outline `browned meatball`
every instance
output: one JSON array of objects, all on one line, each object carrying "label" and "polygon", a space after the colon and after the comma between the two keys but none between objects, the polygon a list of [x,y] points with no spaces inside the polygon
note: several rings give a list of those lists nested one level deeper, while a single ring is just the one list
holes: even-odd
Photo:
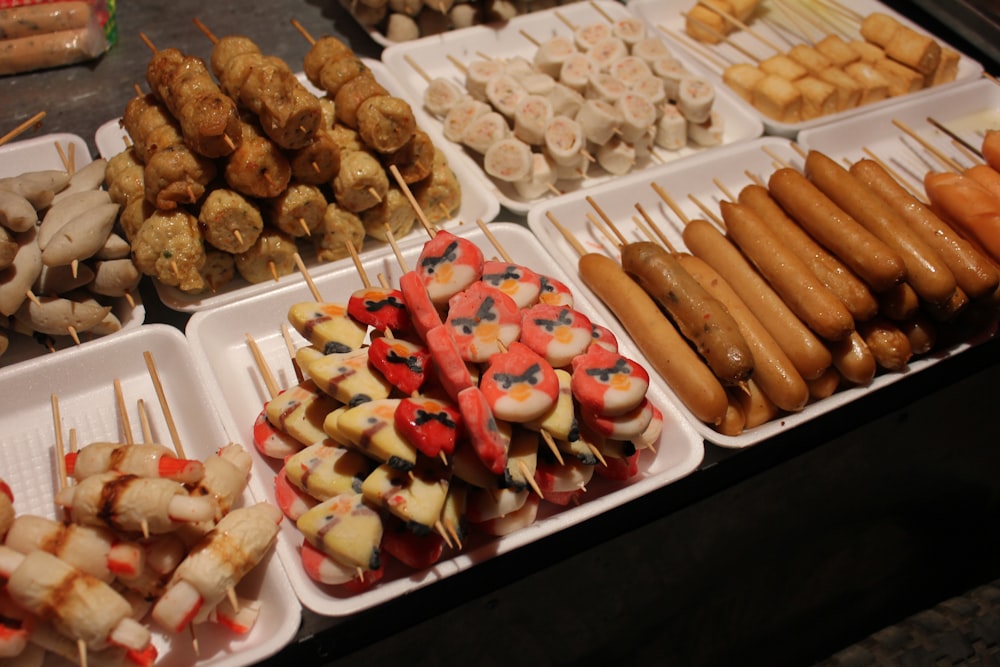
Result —
[{"label": "browned meatball", "polygon": [[354,78],[344,84],[338,91],[334,97],[335,109],[337,120],[351,128],[357,128],[357,111],[363,101],[373,96],[389,94],[385,88],[380,85],[370,71]]},{"label": "browned meatball", "polygon": [[287,189],[277,197],[266,201],[265,208],[268,223],[293,237],[308,236],[321,227],[327,205],[327,201],[321,190],[316,186],[302,183],[291,183]]},{"label": "browned meatball", "polygon": [[390,187],[385,198],[378,204],[364,211],[360,215],[365,231],[371,237],[381,241],[388,241],[387,227],[395,239],[401,238],[411,231],[416,219],[416,214],[406,195],[398,187]]},{"label": "browned meatball", "polygon": [[320,80],[319,87],[331,97],[335,97],[344,84],[361,75],[370,74],[370,70],[361,59],[352,55],[325,64],[320,74]]},{"label": "browned meatball", "polygon": [[179,209],[174,211],[156,211],[148,217],[139,229],[132,244],[133,260],[140,271],[155,278],[165,285],[175,286],[186,292],[198,291],[204,288],[204,281],[200,271],[205,262],[205,250],[197,220],[189,212]]},{"label": "browned meatball", "polygon": [[182,145],[174,145],[159,150],[148,159],[144,171],[145,198],[159,209],[166,210],[173,210],[180,204],[194,204],[203,196],[207,185],[215,178],[217,171],[214,161],[194,153]]},{"label": "browned meatball", "polygon": [[116,203],[123,207],[135,198],[144,198],[144,166],[137,155],[134,147],[125,149],[108,160],[105,172],[105,185],[112,202]]},{"label": "browned meatball", "polygon": [[342,207],[353,212],[360,212],[377,204],[384,199],[389,187],[388,177],[380,162],[370,153],[363,151],[349,151],[342,156],[341,167],[333,183],[335,200]]},{"label": "browned meatball", "polygon": [[304,57],[303,68],[308,79],[314,86],[323,89],[321,82],[321,73],[324,67],[345,57],[354,57],[354,52],[349,46],[339,39],[330,35],[325,35],[316,40]]},{"label": "browned meatball", "polygon": [[262,215],[257,205],[239,193],[225,188],[216,188],[209,193],[202,204],[198,218],[203,227],[205,242],[218,249],[233,254],[247,251],[256,241],[264,227]]},{"label": "browned meatball", "polygon": [[430,223],[435,224],[451,218],[461,206],[461,186],[443,154],[438,150],[435,154],[434,166],[430,177],[414,185],[411,189],[415,199]]},{"label": "browned meatball", "polygon": [[332,132],[328,129],[321,128],[317,131],[312,143],[298,150],[289,152],[288,156],[293,178],[300,182],[315,185],[327,184],[335,177],[340,167],[341,146]]},{"label": "browned meatball", "polygon": [[291,168],[287,158],[276,144],[262,133],[254,122],[241,121],[242,144],[227,160],[224,171],[225,179],[230,188],[247,196],[262,198],[275,197],[287,187],[291,177]]},{"label": "browned meatball", "polygon": [[348,243],[352,244],[356,252],[361,252],[365,236],[365,229],[359,217],[353,213],[342,208],[335,203],[329,203],[325,212],[321,232],[313,236],[318,261],[326,262],[333,261],[351,256],[348,247]]},{"label": "browned meatball", "polygon": [[431,139],[427,133],[417,128],[411,140],[398,150],[383,155],[382,159],[387,168],[391,165],[395,165],[404,183],[411,185],[429,177],[433,168],[435,149]]},{"label": "browned meatball", "polygon": [[411,107],[406,101],[392,95],[378,95],[369,97],[360,104],[357,111],[357,129],[362,139],[374,150],[381,153],[390,153],[400,149],[412,138],[416,128],[416,122]]},{"label": "browned meatball", "polygon": [[292,273],[296,267],[294,259],[297,249],[294,239],[276,229],[265,228],[255,243],[248,251],[235,255],[235,263],[237,272],[247,281],[253,283],[259,283],[278,278]]}]

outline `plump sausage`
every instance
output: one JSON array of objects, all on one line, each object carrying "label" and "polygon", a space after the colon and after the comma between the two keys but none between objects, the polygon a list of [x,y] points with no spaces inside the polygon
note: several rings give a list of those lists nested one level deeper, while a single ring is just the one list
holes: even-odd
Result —
[{"label": "plump sausage", "polygon": [[579,259],[578,268],[581,279],[613,313],[635,342],[654,370],[660,374],[685,406],[700,420],[709,424],[721,424],[726,416],[729,402],[721,383],[677,331],[642,287],[628,276],[617,262],[603,255],[593,253],[584,255]]},{"label": "plump sausage", "polygon": [[851,172],[884,200],[905,222],[910,228],[935,249],[951,270],[959,287],[972,299],[977,299],[996,291],[1000,276],[984,255],[926,206],[915,198],[883,168],[873,160],[864,159],[853,163]]},{"label": "plump sausage", "polygon": [[855,331],[845,339],[830,343],[830,351],[832,355],[833,365],[847,382],[858,385],[867,385],[874,377],[877,367],[875,357],[859,333]]},{"label": "plump sausage", "polygon": [[983,248],[994,261],[1000,262],[1000,201],[975,180],[960,174],[950,173],[930,172],[924,176],[925,189],[932,207],[969,236]]},{"label": "plump sausage", "polygon": [[736,243],[761,274],[788,305],[813,331],[826,340],[840,340],[854,330],[854,319],[846,307],[770,229],[753,210],[745,206],[722,200],[720,210],[726,224],[727,236]]},{"label": "plump sausage", "polygon": [[809,380],[818,377],[831,363],[830,353],[815,334],[805,326],[741,254],[739,250],[714,227],[705,220],[692,220],[684,229],[683,238],[688,249],[715,269],[733,288],[764,325],[786,353],[804,379]]},{"label": "plump sausage", "polygon": [[724,385],[739,385],[750,377],[754,368],[752,352],[743,337],[735,320],[721,303],[707,292],[683,267],[680,262],[663,247],[650,241],[626,244],[622,250],[622,268],[652,296],[669,315],[678,329],[696,348]]},{"label": "plump sausage", "polygon": [[789,214],[818,241],[845,263],[877,292],[885,291],[905,278],[905,266],[901,257],[853,219],[802,174],[791,168],[781,168],[772,173],[768,186],[773,196]]},{"label": "plump sausage", "polygon": [[912,355],[912,349],[909,338],[897,325],[886,318],[878,317],[859,325],[858,332],[861,336],[872,353],[878,366],[891,371],[901,372],[905,370]]},{"label": "plump sausage", "polygon": [[805,162],[806,174],[811,181],[841,208],[884,243],[899,254],[905,266],[906,279],[921,297],[931,303],[941,303],[950,298],[956,287],[955,277],[934,249],[928,245],[905,224],[885,202],[846,169],[821,152],[810,151]]},{"label": "plump sausage", "polygon": [[878,310],[878,303],[866,284],[862,281],[841,261],[818,243],[788,216],[762,185],[751,184],[742,189],[737,197],[739,202],[755,211],[770,228],[812,271],[844,304],[856,320],[865,320],[874,316]]},{"label": "plump sausage", "polygon": [[794,412],[803,408],[809,398],[809,389],[792,362],[764,326],[722,276],[701,259],[693,255],[680,254],[677,258],[683,268],[703,286],[706,291],[723,305],[735,320],[744,339],[750,348],[754,362],[754,370],[751,384],[762,392],[776,405],[783,410]]}]

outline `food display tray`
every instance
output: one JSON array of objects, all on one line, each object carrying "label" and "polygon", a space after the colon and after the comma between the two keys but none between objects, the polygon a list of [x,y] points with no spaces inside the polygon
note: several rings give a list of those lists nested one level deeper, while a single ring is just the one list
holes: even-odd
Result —
[{"label": "food display tray", "polygon": [[[523,57],[531,61],[538,47],[531,40],[540,42],[558,35],[572,37],[573,31],[563,19],[576,26],[614,19],[633,16],[621,3],[602,0],[594,2],[578,2],[518,16],[502,25],[482,25],[393,45],[383,51],[382,59],[399,80],[411,105],[422,108],[426,79],[406,59],[416,62],[426,76],[447,78],[464,88],[464,75],[449,58],[465,63],[484,57],[503,59]],[[718,111],[724,123],[723,146],[759,137],[763,132],[763,124],[729,91],[718,84],[713,108]],[[461,146],[462,152],[474,159],[475,170],[480,179],[508,210],[525,216],[531,206],[559,196],[553,192],[531,200],[523,199],[510,184],[491,177],[483,170],[481,157]],[[718,147],[702,148],[689,142],[687,146],[675,152],[657,148],[654,158],[637,166],[632,173],[642,173],[655,166],[657,161],[672,162],[705,152],[713,152]],[[561,191],[583,191],[593,186],[620,178],[595,168],[592,175],[577,181],[560,180],[554,185]],[[677,57],[698,73],[702,68],[679,49],[670,47]],[[446,141],[440,119],[433,119],[431,125],[435,141]]]},{"label": "food display tray", "polygon": [[[31,171],[54,170],[66,170],[65,166],[56,145],[61,147],[68,160],[72,159],[74,168],[78,169],[92,162],[90,149],[81,137],[65,133],[52,133],[14,142],[0,146],[0,178],[13,177]],[[11,331],[9,335],[10,344],[7,350],[0,358],[0,368],[9,367],[50,354],[49,347],[27,335]],[[145,310],[137,291],[131,303],[123,298],[114,300],[112,312],[119,318],[123,330],[141,325],[145,317]],[[50,338],[56,352],[76,345],[71,337],[67,335]],[[81,345],[97,339],[85,333],[80,335]]]},{"label": "food display tray", "polygon": [[[729,43],[709,45],[691,39],[684,32],[685,19],[683,15],[696,4],[690,0],[629,0],[628,8],[642,18],[652,27],[671,37],[674,43],[698,60],[719,86],[726,86],[722,81],[722,69],[728,65],[743,62],[752,62],[747,53],[758,59],[774,56],[776,47],[786,50],[797,43],[804,43],[801,37],[752,17],[749,23],[750,31],[737,31],[729,35]],[[919,99],[933,94],[935,90],[930,88],[906,95],[796,123],[784,123],[762,114],[742,98],[737,97],[738,103],[763,122],[767,134],[794,137],[801,131],[852,116],[866,115],[870,111],[895,104],[904,99]],[[925,35],[929,32],[876,0],[857,0],[849,4],[850,10],[863,15],[879,12],[892,16],[902,23]],[[981,64],[961,53],[956,81],[970,80],[980,76],[983,70]],[[861,39],[857,24],[835,15],[831,22],[836,28],[828,31],[840,35],[845,39]],[[774,17],[778,21],[783,20],[781,10],[771,7],[772,0],[762,0],[754,16]],[[804,20],[798,20],[817,42],[824,34]],[[806,7],[821,7],[827,3],[810,2],[801,4]],[[944,46],[946,42],[935,37]]]},{"label": "food display tray", "polygon": [[[114,384],[118,380],[134,441],[143,442],[140,426],[140,406],[144,404],[153,440],[171,447],[174,442],[144,355],[148,352],[155,366],[170,414],[187,458],[204,459],[231,441],[213,407],[213,399],[198,376],[187,341],[179,330],[160,324],[148,324],[16,367],[0,369],[0,392],[4,397],[4,408],[0,413],[0,471],[13,492],[16,514],[33,514],[53,518],[62,517],[53,499],[60,482],[55,466],[57,453],[56,412],[64,446],[68,451],[73,429],[80,447],[96,441],[125,442],[126,433],[118,408]],[[235,667],[252,664],[276,653],[291,641],[300,623],[300,606],[273,551],[237,586],[238,595],[261,602],[260,616],[249,634],[241,635],[214,624],[197,625],[198,655],[194,655],[191,633],[171,636],[152,625],[159,666]],[[252,503],[252,494],[244,491],[241,503]]]},{"label": "food display tray", "polygon": [[[461,186],[462,201],[456,216],[438,225],[447,229],[461,221],[474,222],[479,218],[488,223],[496,217],[500,209],[499,201],[472,173],[472,164],[468,157],[442,140],[435,138],[433,144],[443,151]],[[270,291],[277,285],[274,281],[252,284],[237,275],[230,282],[213,292],[199,295],[189,294],[154,279],[157,295],[168,308],[182,312],[195,312]],[[117,118],[105,122],[96,131],[95,142],[101,156],[109,158],[125,149],[125,133]],[[378,80],[391,94],[402,98],[405,94],[398,81],[383,63],[375,59],[361,58]],[[309,243],[301,242],[299,246],[302,259],[311,272],[317,275],[351,263],[351,258],[319,263]],[[364,256],[388,245],[367,237],[360,255]],[[423,233],[417,221],[411,234],[396,240],[402,246],[415,242]],[[419,109],[414,109],[418,126],[427,131],[431,121],[421,116]],[[309,83],[303,74],[299,73],[299,80],[316,95],[325,95]],[[280,277],[277,284],[296,279],[293,275]]]},{"label": "food display tray", "polygon": [[[801,171],[804,160],[788,140],[780,137],[766,137],[710,154],[695,157],[681,165],[665,165],[657,170],[562,198],[547,206],[535,207],[529,214],[528,225],[566,272],[576,275],[578,253],[551,221],[549,215],[565,226],[588,251],[602,252],[617,258],[619,251],[586,217],[596,215],[595,208],[585,199],[589,196],[630,242],[649,240],[633,221],[639,203],[679,253],[687,250],[682,238],[683,223],[651,186],[655,182],[664,190],[689,220],[707,218],[691,197],[692,196],[718,215],[718,201],[730,198],[721,190],[722,186],[734,197],[751,181],[747,174],[751,172],[766,183],[778,160]],[[784,415],[736,435],[724,435],[697,419],[671,391],[671,399],[705,439],[725,448],[745,448],[785,432],[931,366],[970,347],[976,341],[969,341],[914,358],[904,372],[879,372],[868,385],[843,388],[826,398],[809,403],[802,411]],[[601,303],[599,307],[604,319],[613,319],[611,312]],[[582,288],[593,302],[598,300],[588,289]]]},{"label": "food display tray", "polygon": [[[578,505],[564,508],[542,501],[536,523],[498,539],[473,532],[460,552],[446,551],[442,560],[423,571],[397,571],[395,562],[387,566],[384,580],[366,591],[353,595],[338,587],[319,585],[306,575],[297,550],[304,539],[290,522],[284,522],[277,549],[296,593],[303,605],[319,614],[339,617],[366,609],[424,587],[619,506],[692,473],[704,458],[704,443],[696,431],[666,397],[666,389],[654,377],[647,395],[664,412],[664,427],[655,452],[643,451],[639,459],[640,474],[625,482],[612,482],[594,475]],[[246,337],[251,336],[255,341],[280,387],[296,384],[296,378],[281,328],[293,303],[312,300],[310,289],[301,277],[266,293],[192,315],[186,331],[199,370],[209,388],[231,439],[249,440],[253,424],[269,397]],[[632,343],[583,296],[575,278],[556,265],[525,226],[496,221],[488,227],[514,261],[566,283],[576,296],[575,308],[611,328],[618,336],[623,354],[630,357],[635,353]],[[363,285],[354,268],[342,267],[313,278],[323,300],[346,303],[349,295]],[[260,500],[274,500],[274,475],[280,468],[280,462],[257,456],[251,488]],[[385,274],[389,284],[397,284],[401,271],[394,254],[379,252],[368,255],[362,262],[367,275]],[[479,227],[466,225],[453,231],[474,241],[488,257],[493,255],[491,243]],[[402,252],[407,265],[412,267],[422,247],[412,245]],[[297,347],[307,343],[292,331]]]}]

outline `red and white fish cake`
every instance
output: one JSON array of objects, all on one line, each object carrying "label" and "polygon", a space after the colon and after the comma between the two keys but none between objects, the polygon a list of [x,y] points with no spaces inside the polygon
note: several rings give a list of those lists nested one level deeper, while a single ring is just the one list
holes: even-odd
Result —
[{"label": "red and white fish cake", "polygon": [[457,406],[445,400],[426,396],[411,396],[401,400],[394,413],[394,422],[399,432],[423,454],[429,457],[437,457],[442,453],[449,456],[454,452],[456,444],[463,433],[462,416]]},{"label": "red and white fish cake", "polygon": [[520,310],[512,298],[495,288],[478,281],[465,290],[451,297],[448,302],[449,307],[445,323],[451,330],[463,360],[475,363],[487,362],[493,354],[501,351],[501,347],[508,346],[519,338],[521,327]]},{"label": "red and white fish cake", "polygon": [[387,287],[371,286],[356,291],[349,297],[347,309],[347,313],[358,322],[371,327],[378,331],[391,331],[395,333],[408,332],[412,330],[413,326],[407,306],[401,290]]},{"label": "red and white fish cake", "polygon": [[573,394],[584,412],[592,412],[605,417],[617,417],[637,408],[646,398],[646,394],[649,384],[649,373],[638,363],[616,352],[612,352],[600,345],[591,345],[586,353],[573,358],[571,387]]},{"label": "red and white fish cake", "polygon": [[480,380],[480,388],[490,406],[495,418],[515,423],[529,422],[540,417],[552,408],[559,396],[559,381],[553,369],[546,360],[522,342],[514,341],[506,351],[491,356],[489,366]]},{"label": "red and white fish cake", "polygon": [[483,253],[475,243],[444,230],[439,230],[424,246],[418,258],[415,272],[420,277],[432,303],[442,306],[454,295],[464,290],[481,278],[484,266]]},{"label": "red and white fish cake", "polygon": [[526,308],[537,302],[541,292],[541,278],[536,272],[522,265],[494,260],[489,260],[484,263],[481,281],[498,289],[512,298],[519,308]]},{"label": "red and white fish cake", "polygon": [[545,359],[554,368],[568,367],[574,357],[585,352],[593,341],[593,325],[589,318],[570,307],[540,303],[522,311],[520,341]]}]

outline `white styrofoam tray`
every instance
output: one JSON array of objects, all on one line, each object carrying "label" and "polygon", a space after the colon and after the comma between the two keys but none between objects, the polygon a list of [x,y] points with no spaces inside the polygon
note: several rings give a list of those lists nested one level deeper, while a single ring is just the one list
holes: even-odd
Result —
[{"label": "white styrofoam tray", "polygon": [[[786,51],[797,43],[804,43],[802,37],[772,25],[796,25],[783,18],[784,14],[770,4],[771,0],[763,0],[748,24],[753,31],[737,31],[729,35],[730,44],[708,45],[691,39],[684,33],[685,13],[695,4],[686,0],[629,0],[628,7],[651,26],[670,36],[673,43],[699,60],[719,86],[725,86],[721,79],[723,67],[740,62],[752,62],[744,52],[748,52],[758,59],[775,55],[774,45]],[[775,120],[761,113],[745,100],[737,97],[737,102],[762,121],[767,133],[787,137],[795,137],[800,131],[844,118],[866,114],[871,110],[893,105],[902,99],[921,98],[933,93],[934,89],[925,89],[900,98],[890,98],[876,103],[797,123],[786,123]],[[848,9],[863,15],[879,12],[892,16],[902,23],[924,34],[928,34],[926,30],[876,0],[853,0]],[[838,34],[846,40],[861,39],[857,23],[845,20],[828,11],[826,16],[835,16],[827,22],[826,32]],[[977,78],[983,71],[981,64],[961,53],[956,82]],[[815,26],[810,27],[807,21],[800,19],[797,34],[808,29],[811,40],[817,41],[824,36]],[[767,23],[756,17],[774,18],[774,23]],[[801,3],[805,7],[816,7],[818,3]]]},{"label": "white styrofoam tray", "polygon": [[[531,210],[528,225],[567,272],[576,272],[578,254],[546,216],[550,215],[567,228],[587,249],[619,257],[618,251],[587,219],[587,214],[595,215],[594,207],[584,198],[589,195],[629,240],[649,241],[632,220],[637,213],[636,203],[640,204],[679,252],[687,251],[682,236],[683,224],[650,185],[654,182],[667,192],[688,219],[705,219],[705,215],[688,196],[692,196],[717,213],[719,200],[726,198],[716,181],[734,196],[751,181],[744,171],[754,174],[765,182],[775,168],[774,155],[785,163],[801,170],[804,161],[786,138],[766,137],[709,155],[699,156],[681,165],[667,165],[653,172],[569,196]],[[671,391],[671,398],[706,440],[726,448],[742,448],[753,445],[793,428],[930,366],[969,347],[967,342],[912,360],[905,371],[896,373],[879,372],[871,383],[839,390],[830,397],[810,403],[801,412],[784,415],[735,436],[724,435],[697,419]],[[602,303],[599,308],[606,320],[614,317]],[[581,287],[592,301],[598,300],[588,289]]]},{"label": "white styrofoam tray", "polygon": [[[803,131],[797,139],[802,148],[819,150],[835,158],[853,161],[867,157],[864,148],[887,163],[914,185],[922,184],[923,174],[929,170],[944,171],[944,167],[933,154],[892,121],[898,121],[940,152],[966,167],[973,164],[965,153],[954,146],[952,137],[932,125],[928,119],[933,119],[977,149],[981,148],[983,131],[1000,129],[1000,85],[982,78],[958,84],[928,97],[903,101],[896,105],[874,111],[863,116],[851,117],[835,123]],[[852,141],[844,142],[843,137],[850,137]]]},{"label": "white styrofoam tray", "polygon": [[[627,482],[612,482],[594,475],[579,505],[562,508],[542,501],[535,524],[501,538],[471,535],[461,553],[447,552],[438,564],[421,572],[403,571],[390,562],[384,579],[372,589],[356,595],[315,583],[304,573],[298,551],[303,536],[288,521],[283,525],[277,549],[294,588],[304,606],[324,616],[343,616],[377,605],[467,569],[495,555],[502,554],[597,515],[683,477],[696,469],[705,454],[702,439],[667,399],[665,387],[653,377],[648,396],[664,412],[664,430],[654,453],[645,450],[640,456],[640,474]],[[198,367],[211,389],[231,438],[249,439],[252,427],[268,397],[263,380],[247,343],[247,333],[256,341],[281,388],[297,382],[281,330],[291,304],[312,300],[311,292],[301,278],[269,292],[218,308],[193,314],[186,330]],[[578,295],[581,291],[574,278],[555,265],[526,227],[497,221],[488,227],[513,260],[566,283]],[[324,300],[343,303],[363,284],[353,268],[345,267],[315,277],[315,282]],[[273,478],[281,463],[258,457],[251,486],[258,499],[274,499]],[[401,271],[394,255],[384,252],[366,256],[364,266],[367,275],[385,274],[390,284],[397,284]],[[477,226],[465,226],[454,231],[475,241],[488,257],[495,255],[489,240]],[[605,323],[618,335],[623,353],[630,358],[636,351],[617,329],[616,323],[597,316],[596,322]],[[588,316],[599,313],[582,295],[574,306]],[[413,265],[422,247],[411,246],[402,253],[409,267]],[[294,334],[298,347],[308,344]]]},{"label": "white styrofoam tray", "polygon": [[[400,82],[412,107],[422,107],[426,81],[422,73],[415,70],[406,60],[413,59],[430,78],[444,77],[464,88],[464,75],[448,57],[467,63],[482,56],[507,59],[519,56],[532,60],[537,48],[526,35],[540,42],[557,35],[572,37],[573,32],[559,16],[576,26],[605,21],[604,14],[615,19],[633,16],[621,3],[606,0],[591,2],[578,2],[518,16],[500,26],[477,26],[393,45],[383,51],[382,59]],[[763,125],[731,91],[717,85],[713,108],[718,111],[724,124],[723,146],[759,137],[763,132]],[[531,205],[559,196],[550,192],[538,199],[528,200],[520,196],[512,185],[492,178],[483,170],[481,158],[465,147],[460,148],[465,154],[473,158],[477,175],[498,198],[501,204],[512,212],[526,214]],[[587,178],[575,181],[561,180],[554,185],[561,191],[581,191],[598,184],[620,178],[595,167]],[[656,158],[667,163],[717,148],[701,148],[689,142],[687,146],[675,152],[657,148],[655,152]],[[449,142],[444,138],[441,120],[431,119],[435,141]],[[677,57],[697,72],[701,68],[678,48],[671,48]],[[655,166],[657,159],[647,159],[637,164],[632,173],[641,173]]]},{"label": "white styrofoam tray", "polygon": [[[461,186],[461,206],[454,217],[437,225],[446,229],[462,222],[475,222],[478,218],[488,223],[496,217],[500,209],[499,201],[471,172],[469,158],[445,142],[434,138],[434,144],[443,151]],[[214,292],[198,295],[189,294],[154,279],[157,294],[168,308],[183,312],[192,312],[221,305],[232,301],[267,292],[275,288],[275,281],[252,284],[237,276]],[[96,131],[95,142],[101,156],[109,158],[125,149],[125,133],[117,118],[105,122]],[[311,273],[318,275],[351,263],[351,258],[322,263],[316,260],[314,251],[308,240],[298,244],[301,257]],[[370,68],[378,81],[393,95],[403,98],[404,94],[398,81],[380,61],[363,57],[363,62]],[[424,233],[418,221],[410,235],[396,240],[401,245],[417,242]],[[367,237],[360,254],[364,256],[388,245]],[[419,109],[414,109],[419,127],[427,131],[430,121],[421,115]],[[300,72],[299,80],[316,95],[324,96]],[[294,280],[295,276],[284,276],[279,279],[278,284]]]},{"label": "white styrofoam tray", "polygon": [[[74,168],[78,169],[92,162],[90,151],[85,141],[77,135],[62,133],[54,133],[10,143],[0,146],[0,178],[13,177],[30,171],[57,170],[65,171],[66,167],[56,146],[60,146],[68,159],[72,159]],[[23,334],[11,331],[9,335],[10,343],[8,350],[0,357],[0,367],[7,367],[51,353],[46,345]],[[123,298],[113,300],[113,313],[120,319],[123,329],[141,325],[145,317],[145,309],[137,292],[133,296],[134,306]],[[76,346],[71,336],[51,337],[50,341],[57,351]],[[80,335],[81,344],[85,344],[93,338],[85,333]]]},{"label": "white styrofoam tray", "polygon": [[[135,441],[141,442],[139,401],[143,401],[154,440],[172,447],[173,441],[143,354],[149,352],[157,369],[166,400],[187,458],[203,459],[231,441],[212,405],[212,398],[198,376],[186,340],[179,330],[160,324],[149,324],[17,367],[0,369],[0,392],[4,397],[4,408],[0,413],[0,472],[13,491],[15,512],[55,518],[63,516],[53,503],[58,484],[55,423],[52,396],[57,399],[63,441],[68,449],[70,429],[75,429],[80,447],[95,441],[123,442],[126,438],[115,400],[114,381],[119,380]],[[291,641],[299,626],[300,608],[278,559],[272,551],[236,588],[239,595],[262,602],[260,615],[254,628],[243,637],[213,623],[196,626],[200,655],[194,656],[189,632],[171,637],[153,624],[151,628],[159,655],[156,664],[163,667],[231,667],[253,664],[279,651]],[[241,503],[252,503],[252,495],[245,491]]]}]

